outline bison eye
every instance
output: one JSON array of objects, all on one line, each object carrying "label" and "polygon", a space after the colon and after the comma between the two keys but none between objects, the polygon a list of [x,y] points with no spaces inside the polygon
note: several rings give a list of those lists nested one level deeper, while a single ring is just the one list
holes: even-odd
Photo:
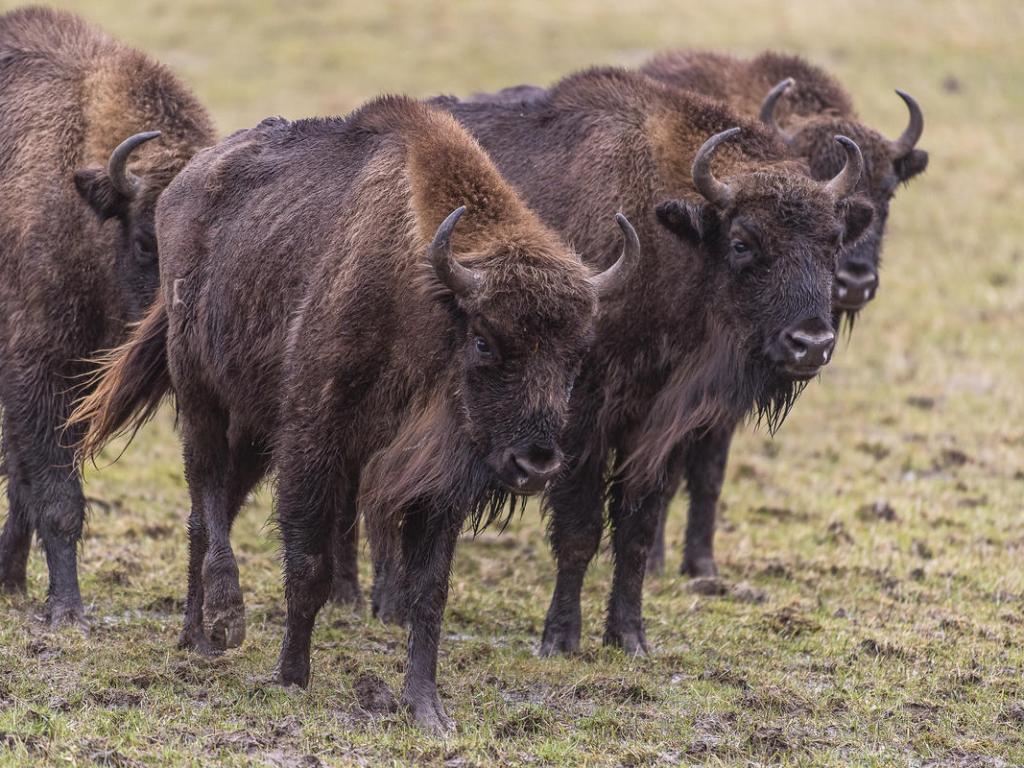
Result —
[{"label": "bison eye", "polygon": [[476,336],[474,340],[475,347],[477,351],[482,357],[487,358],[493,357],[493,352],[487,341],[482,336]]},{"label": "bison eye", "polygon": [[730,257],[733,266],[738,267],[743,267],[750,263],[754,257],[754,251],[744,241],[737,239],[733,239],[730,245],[731,250]]},{"label": "bison eye", "polygon": [[135,242],[137,257],[140,261],[148,263],[156,260],[157,252],[156,242],[153,238],[144,236],[137,236]]}]

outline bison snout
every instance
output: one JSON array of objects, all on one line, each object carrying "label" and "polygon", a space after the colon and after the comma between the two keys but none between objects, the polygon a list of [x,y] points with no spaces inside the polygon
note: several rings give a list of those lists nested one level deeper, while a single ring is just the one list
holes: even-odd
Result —
[{"label": "bison snout", "polygon": [[870,266],[861,264],[850,264],[843,267],[836,273],[833,285],[833,300],[836,307],[842,310],[851,311],[857,311],[861,309],[875,297],[879,283],[878,272]]},{"label": "bison snout", "polygon": [[526,447],[510,449],[505,452],[501,475],[504,482],[517,493],[530,494],[542,491],[560,470],[562,463],[561,453],[552,446],[534,444]]},{"label": "bison snout", "polygon": [[812,319],[799,322],[789,327],[781,333],[776,342],[773,357],[782,370],[793,379],[802,380],[809,379],[818,373],[821,367],[829,362],[835,345],[835,334],[827,323],[818,319]]}]

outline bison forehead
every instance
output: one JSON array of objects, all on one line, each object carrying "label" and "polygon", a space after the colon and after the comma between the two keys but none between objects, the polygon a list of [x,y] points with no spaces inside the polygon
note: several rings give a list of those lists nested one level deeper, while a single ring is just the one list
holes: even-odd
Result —
[{"label": "bison forehead", "polygon": [[893,161],[890,144],[886,138],[876,131],[859,122],[846,119],[822,119],[808,122],[794,137],[794,148],[798,154],[808,158],[813,179],[824,181],[832,178],[841,170],[846,160],[845,150],[835,140],[835,135],[844,135],[856,142],[864,159],[864,170],[859,187],[860,191],[869,193],[874,197],[891,187],[890,178],[893,174]]},{"label": "bison forehead", "polygon": [[824,227],[831,231],[837,221],[834,198],[824,190],[822,184],[800,175],[760,172],[751,175],[737,190],[735,205],[736,210],[759,219],[762,227],[777,222],[789,229],[809,234]]}]

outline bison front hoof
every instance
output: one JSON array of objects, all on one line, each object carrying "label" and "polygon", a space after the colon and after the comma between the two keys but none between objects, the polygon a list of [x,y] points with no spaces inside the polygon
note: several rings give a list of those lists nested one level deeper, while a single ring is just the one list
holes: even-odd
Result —
[{"label": "bison front hoof", "polygon": [[708,556],[690,557],[685,557],[681,567],[681,575],[687,575],[696,578],[709,578],[718,576],[718,571],[713,556],[707,555]]},{"label": "bison front hoof", "polygon": [[85,612],[81,600],[57,600],[49,599],[46,605],[43,616],[45,622],[49,624],[51,629],[56,629],[66,626],[74,627],[83,632],[88,632],[88,625],[85,619]]},{"label": "bison front hoof", "polygon": [[605,632],[604,641],[605,646],[619,647],[628,655],[636,657],[648,655],[649,651],[643,629],[637,630],[619,630],[610,628]]},{"label": "bison front hoof", "polygon": [[239,647],[243,643],[246,633],[245,611],[240,592],[236,595],[230,596],[230,601],[225,603],[206,601],[203,609],[205,634],[213,648],[221,650]]},{"label": "bison front hoof", "polygon": [[25,575],[8,576],[0,576],[0,594],[15,596],[25,596],[27,593],[27,581]]},{"label": "bison front hoof", "polygon": [[205,657],[215,657],[223,654],[223,649],[215,647],[206,636],[201,628],[187,628],[182,631],[178,641],[178,649],[194,652]]},{"label": "bison front hoof", "polygon": [[333,581],[329,601],[336,605],[353,607],[351,608],[355,609],[361,608],[363,599],[357,578],[338,578]]},{"label": "bison front hoof", "polygon": [[648,556],[646,564],[646,576],[657,577],[662,575],[664,571],[665,565],[664,553],[657,554],[651,551]]},{"label": "bison front hoof", "polygon": [[285,688],[297,688],[304,689],[308,687],[310,673],[308,664],[296,663],[290,663],[280,662],[273,675],[274,680],[280,685]]},{"label": "bison front hoof", "polygon": [[400,597],[392,595],[386,597],[382,596],[378,596],[372,607],[374,617],[386,624],[397,626],[407,626],[408,622],[408,609],[404,600]]},{"label": "bison front hoof", "polygon": [[456,726],[454,720],[447,715],[435,690],[431,692],[424,692],[419,695],[404,693],[402,697],[402,703],[408,711],[413,722],[422,730],[430,734],[443,738],[451,735],[455,732]]},{"label": "bison front hoof", "polygon": [[572,627],[546,627],[544,633],[539,651],[539,655],[544,658],[573,655],[578,653],[580,649],[580,629]]}]

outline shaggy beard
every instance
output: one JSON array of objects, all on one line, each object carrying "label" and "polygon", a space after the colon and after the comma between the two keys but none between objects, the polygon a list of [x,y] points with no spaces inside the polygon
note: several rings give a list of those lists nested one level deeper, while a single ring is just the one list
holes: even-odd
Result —
[{"label": "shaggy beard", "polygon": [[759,427],[763,425],[773,437],[785,420],[799,396],[807,386],[808,381],[797,381],[776,375],[772,375],[771,382],[763,385],[755,400],[753,409],[754,423]]}]

